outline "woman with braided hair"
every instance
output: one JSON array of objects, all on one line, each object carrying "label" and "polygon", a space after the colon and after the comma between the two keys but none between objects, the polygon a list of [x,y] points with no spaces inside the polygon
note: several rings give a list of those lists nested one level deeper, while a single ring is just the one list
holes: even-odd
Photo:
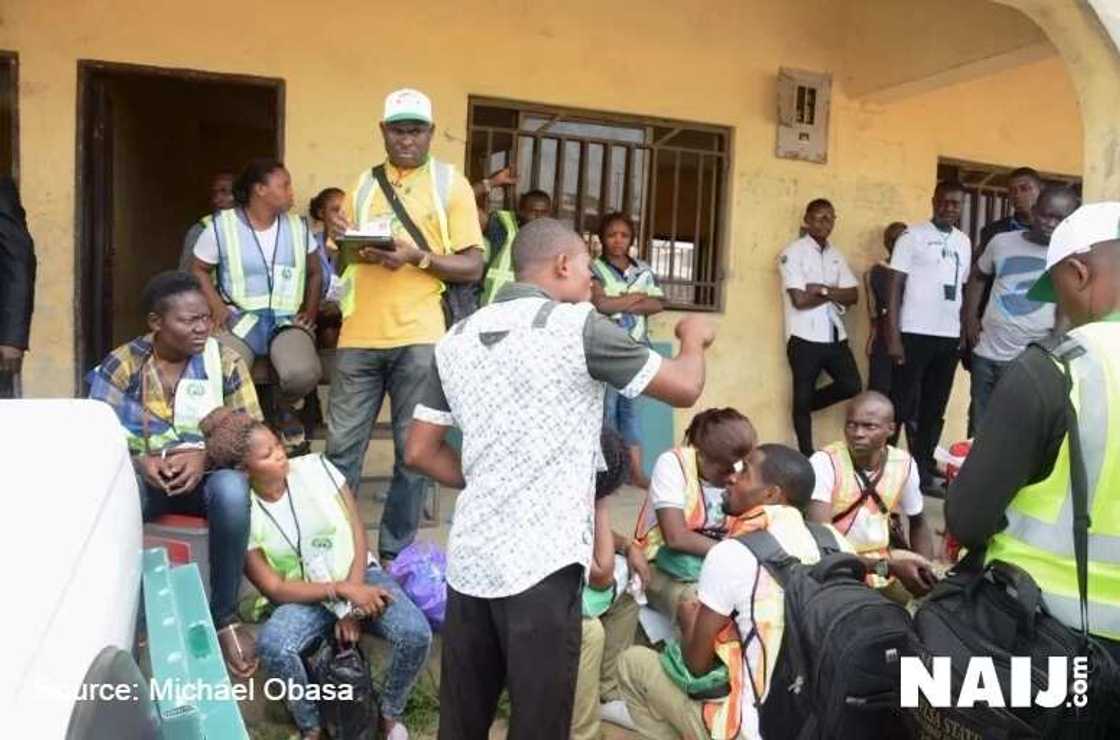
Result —
[{"label": "woman with braided hair", "polygon": [[653,565],[650,582],[645,587],[651,607],[673,619],[681,600],[695,597],[695,585],[704,555],[726,535],[727,517],[723,509],[724,492],[737,478],[757,441],[756,431],[747,416],[732,408],[711,408],[696,415],[685,432],[683,444],[662,454],[654,464],[648,496],[639,516],[636,539]]},{"label": "woman with braided hair", "polygon": [[[401,720],[410,691],[426,661],[431,639],[430,627],[421,612],[368,553],[365,530],[352,495],[338,470],[321,455],[313,454],[289,460],[278,437],[258,419],[219,408],[206,417],[200,425],[207,442],[207,451],[216,466],[241,469],[248,475],[251,491],[251,510],[246,575],[274,609],[257,634],[257,651],[269,676],[306,687],[310,682],[300,654],[315,638],[332,633],[339,643],[356,643],[364,630],[385,639],[392,648],[381,696],[381,731],[388,740],[407,740],[408,733]],[[292,692],[286,703],[304,739],[322,736],[318,708],[305,693]]]}]

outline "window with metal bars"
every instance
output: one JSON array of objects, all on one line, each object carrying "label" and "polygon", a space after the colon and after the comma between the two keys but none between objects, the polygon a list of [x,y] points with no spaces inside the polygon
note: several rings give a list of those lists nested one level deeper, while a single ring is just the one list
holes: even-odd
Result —
[{"label": "window with metal bars", "polygon": [[554,217],[571,224],[587,241],[594,254],[599,254],[598,226],[602,217],[613,210],[628,213],[637,226],[634,254],[652,265],[671,309],[716,311],[722,307],[721,247],[725,218],[726,177],[729,170],[730,129],[718,126],[471,97],[469,101],[467,176],[473,183],[507,166],[517,174],[517,185],[490,191],[489,210],[516,210],[517,199],[526,192],[539,189],[551,195]]},{"label": "window with metal bars", "polygon": [[[990,223],[1011,215],[1013,207],[1008,192],[1008,174],[1015,168],[943,158],[938,159],[937,181],[959,181],[964,187],[966,196],[962,208],[960,228],[971,240],[974,246],[979,244],[982,229]],[[1081,178],[1071,175],[1040,173],[1044,188],[1051,185],[1065,185],[1080,191]]]}]

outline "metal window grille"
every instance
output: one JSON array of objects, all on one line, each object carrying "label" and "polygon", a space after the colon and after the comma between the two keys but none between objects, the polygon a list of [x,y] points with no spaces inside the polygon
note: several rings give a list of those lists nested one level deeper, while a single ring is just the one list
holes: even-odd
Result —
[{"label": "metal window grille", "polygon": [[670,308],[713,311],[721,309],[721,244],[723,237],[730,131],[724,127],[472,97],[469,102],[467,176],[473,183],[509,165],[518,174],[517,186],[491,190],[489,208],[515,210],[518,197],[531,190],[543,190],[553,199],[553,216],[571,224],[585,239],[594,253],[599,254],[598,225],[605,214],[615,211],[627,212],[636,225],[634,253],[652,265]]},{"label": "metal window grille", "polygon": [[[941,158],[938,164],[938,181],[957,180],[964,186],[965,195],[959,228],[970,238],[974,246],[979,245],[981,232],[988,224],[1011,215],[1013,208],[1008,192],[1008,174],[1013,168],[994,165]],[[1070,175],[1040,173],[1045,187],[1051,185],[1066,185],[1080,191],[1080,178]]]}]

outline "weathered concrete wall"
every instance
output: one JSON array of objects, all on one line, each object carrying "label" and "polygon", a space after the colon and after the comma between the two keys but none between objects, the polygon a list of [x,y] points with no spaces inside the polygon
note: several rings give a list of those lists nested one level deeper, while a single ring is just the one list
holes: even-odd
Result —
[{"label": "weathered concrete wall", "polygon": [[[468,94],[475,94],[709,122],[734,127],[726,248],[726,303],[703,404],[735,404],[756,419],[764,437],[792,440],[788,417],[789,384],[782,335],[776,255],[797,229],[804,202],[819,195],[834,199],[841,217],[834,238],[859,271],[879,258],[879,231],[887,221],[925,218],[938,155],[1070,173],[1081,172],[1083,145],[1077,100],[1096,117],[1105,116],[1098,83],[1071,80],[1057,57],[883,106],[853,101],[845,88],[844,63],[859,52],[860,27],[846,27],[853,5],[831,0],[724,2],[686,6],[668,1],[609,3],[576,0],[554,9],[519,0],[468,0],[402,5],[341,0],[330,4],[138,0],[16,1],[0,10],[0,47],[20,52],[23,189],[40,256],[40,284],[24,389],[32,395],[68,395],[74,391],[74,191],[76,60],[92,59],[281,77],[286,80],[286,156],[301,202],[327,184],[350,187],[357,173],[381,156],[375,124],[384,94],[397,86],[416,86],[433,96],[439,128],[434,153],[453,162],[463,163]],[[780,64],[836,74],[828,165],[775,160],[775,73]],[[852,344],[861,357],[867,322],[862,304],[851,313]],[[958,382],[948,436],[963,433],[962,401],[968,387]],[[821,415],[818,440],[840,434],[838,410]],[[1063,50],[1066,63],[1090,77],[1104,56],[1074,60]],[[657,337],[671,338],[672,315],[655,321]],[[862,68],[893,63],[868,50]],[[1076,46],[1080,27],[1074,23],[1059,42]],[[1092,183],[1109,179],[1095,162]]]}]

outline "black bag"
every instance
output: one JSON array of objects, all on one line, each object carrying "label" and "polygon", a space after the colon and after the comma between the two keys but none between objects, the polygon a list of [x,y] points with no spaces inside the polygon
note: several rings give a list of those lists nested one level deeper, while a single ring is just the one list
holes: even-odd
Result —
[{"label": "black bag", "polygon": [[[911,729],[915,737],[937,740],[960,737],[961,727],[977,738],[1115,738],[1120,736],[1120,669],[1109,653],[1088,632],[1087,570],[1088,564],[1088,494],[1076,414],[1067,390],[1067,420],[1070,445],[1073,538],[1082,621],[1080,633],[1069,628],[1046,613],[1038,585],[1027,571],[997,559],[983,566],[983,550],[973,551],[931,592],[915,616],[915,627],[929,656],[946,656],[951,659],[953,684],[952,697],[957,697],[971,656],[990,656],[1002,688],[1011,687],[1010,660],[1012,656],[1031,657],[1032,669],[1031,697],[1048,685],[1048,657],[1053,656],[1089,656],[1088,705],[1080,713],[1074,707],[986,708],[934,708],[926,705],[908,718],[918,721]],[[1071,376],[1065,357],[1056,356],[1065,369],[1067,379]],[[1066,677],[1072,703],[1073,675]]]},{"label": "black bag", "polygon": [[[467,283],[459,283],[445,282],[442,298],[442,305],[446,329],[472,314],[478,309],[481,290],[481,284],[477,282]],[[418,248],[428,252],[432,251],[424,235],[407,212],[387,178],[383,164],[372,168],[372,175],[384,194],[395,214]]]},{"label": "black bag", "polygon": [[766,700],[760,705],[760,727],[762,737],[843,740],[847,738],[895,740],[904,734],[899,711],[900,657],[919,654],[908,611],[865,585],[866,568],[858,557],[841,551],[831,530],[819,524],[807,523],[822,554],[816,565],[805,565],[784,551],[771,533],[761,529],[738,538],[784,589],[785,623],[779,657]]},{"label": "black bag", "polygon": [[369,664],[358,646],[339,648],[332,637],[321,636],[316,638],[300,653],[311,682],[321,686],[332,686],[339,690],[344,686],[350,686],[353,698],[348,701],[337,698],[331,699],[324,698],[318,702],[321,725],[333,740],[376,740],[380,737],[379,724],[379,697],[371,679]]}]

